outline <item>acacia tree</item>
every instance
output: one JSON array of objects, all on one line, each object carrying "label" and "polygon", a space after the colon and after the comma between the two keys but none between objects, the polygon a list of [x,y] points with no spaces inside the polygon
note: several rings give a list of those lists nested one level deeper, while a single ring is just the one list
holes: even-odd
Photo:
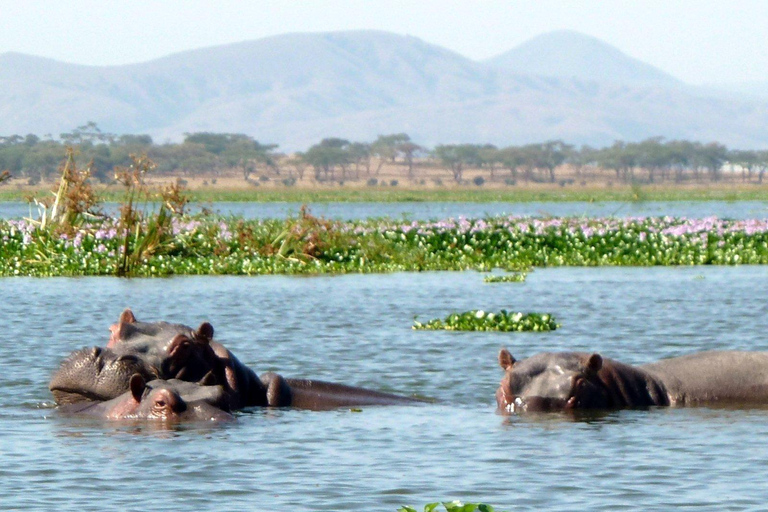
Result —
[{"label": "acacia tree", "polygon": [[479,153],[480,146],[472,144],[460,144],[456,145],[437,145],[433,151],[433,154],[440,162],[451,170],[454,179],[457,183],[461,183],[464,169],[468,166],[480,166],[482,162]]},{"label": "acacia tree", "polygon": [[394,164],[401,151],[401,146],[411,142],[410,136],[405,133],[397,133],[388,135],[379,135],[377,139],[371,145],[371,154],[377,157],[379,161],[375,174],[378,176],[385,162],[389,161]]},{"label": "acacia tree", "polygon": [[370,175],[371,153],[371,145],[366,143],[354,142],[349,144],[347,148],[349,162],[354,166],[355,179],[359,179],[361,169],[365,169],[366,175]]},{"label": "acacia tree", "polygon": [[315,171],[315,178],[318,182],[324,179],[335,179],[335,169],[340,167],[346,176],[346,169],[349,163],[350,154],[347,150],[350,144],[349,140],[337,138],[327,138],[309,148],[303,156],[305,162],[313,167]]},{"label": "acacia tree", "polygon": [[540,169],[545,169],[549,175],[549,179],[551,183],[555,183],[555,169],[566,161],[573,149],[573,146],[566,144],[560,140],[552,140],[541,144],[529,145],[529,157],[533,166]]},{"label": "acacia tree", "polygon": [[728,159],[731,163],[741,167],[742,175],[742,181],[751,181],[752,175],[758,163],[758,155],[756,151],[744,150],[734,150],[729,153]]},{"label": "acacia tree", "polygon": [[727,160],[728,152],[726,146],[713,142],[699,147],[695,154],[695,163],[701,167],[705,168],[710,174],[711,181],[719,181],[721,168]]},{"label": "acacia tree", "polygon": [[422,147],[410,141],[401,143],[397,147],[397,152],[403,156],[404,161],[408,168],[408,177],[413,179],[414,173],[414,158],[417,153],[423,150]]}]

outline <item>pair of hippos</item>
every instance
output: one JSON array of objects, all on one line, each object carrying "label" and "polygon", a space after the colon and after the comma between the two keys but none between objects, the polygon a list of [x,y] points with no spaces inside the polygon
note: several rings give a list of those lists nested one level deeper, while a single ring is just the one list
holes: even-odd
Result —
[{"label": "pair of hippos", "polygon": [[[207,322],[194,329],[185,325],[162,322],[139,322],[130,309],[126,309],[112,327],[108,346],[77,350],[65,359],[51,380],[50,389],[63,412],[112,419],[183,421],[230,421],[232,411],[246,407],[291,407],[316,410],[373,405],[398,405],[420,403],[424,400],[330,382],[286,378],[271,372],[258,376],[213,338],[214,328]],[[712,351],[674,358],[635,367],[592,354],[571,352],[538,354],[518,362],[505,348],[499,352],[499,363],[505,373],[495,396],[501,413],[518,413],[530,411],[563,411],[714,404],[768,404],[768,352]]]},{"label": "pair of hippos", "polygon": [[52,378],[49,387],[61,412],[111,419],[182,421],[231,421],[231,411],[247,407],[291,407],[316,410],[373,405],[415,404],[422,400],[340,384],[314,380],[285,378],[271,371],[260,376],[239,361],[229,350],[214,340],[214,329],[210,323],[204,322],[196,329],[184,325],[165,322],[139,322],[129,308],[121,314],[118,322],[110,327],[111,335],[106,347],[85,348],[74,352],[64,360]]}]

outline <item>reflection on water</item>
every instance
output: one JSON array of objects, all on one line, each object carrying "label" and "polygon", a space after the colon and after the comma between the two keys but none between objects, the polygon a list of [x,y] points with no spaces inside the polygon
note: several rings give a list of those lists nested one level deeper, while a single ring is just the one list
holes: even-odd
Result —
[{"label": "reflection on water", "polygon": [[[2,510],[167,510],[182,502],[191,509],[302,510],[396,510],[399,505],[454,499],[488,502],[503,510],[667,510],[685,506],[703,510],[762,509],[768,485],[759,477],[768,467],[768,408],[660,408],[567,415],[503,416],[495,411],[494,392],[502,375],[495,356],[503,345],[519,358],[547,350],[593,351],[633,365],[705,349],[768,350],[768,269],[764,267],[701,268],[576,268],[536,269],[523,284],[485,285],[479,272],[302,277],[189,277],[151,280],[98,278],[60,279],[7,279],[0,281],[4,327],[0,331],[0,469]],[[77,347],[107,343],[109,326],[128,305],[141,320],[167,319],[194,325],[211,320],[219,339],[256,371],[277,370],[287,376],[317,378],[439,400],[434,404],[320,412],[254,409],[237,413],[238,422],[224,425],[171,425],[108,423],[58,415],[51,407],[47,379],[65,355]],[[431,318],[474,308],[552,312],[563,326],[551,333],[470,333],[415,331],[410,328],[414,317]]]}]

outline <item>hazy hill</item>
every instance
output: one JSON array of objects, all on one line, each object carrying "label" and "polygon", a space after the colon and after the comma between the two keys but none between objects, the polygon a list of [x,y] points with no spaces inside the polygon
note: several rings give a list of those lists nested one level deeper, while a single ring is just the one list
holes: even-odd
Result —
[{"label": "hazy hill", "polygon": [[263,142],[277,142],[285,150],[302,149],[330,135],[357,140],[373,140],[379,134],[406,131],[419,143],[490,142],[501,145],[561,138],[571,143],[608,144],[617,139],[636,140],[652,136],[720,141],[735,147],[765,147],[768,140],[768,102],[721,97],[685,87],[673,78],[598,41],[578,34],[558,32],[542,36],[488,62],[477,62],[415,38],[374,31],[317,34],[288,34],[260,40],[184,52],[141,64],[107,67],[75,65],[13,53],[0,55],[0,134],[58,134],[90,121],[113,133],[149,133],[158,141],[181,138],[186,131],[246,132]]},{"label": "hazy hill", "polygon": [[575,78],[603,83],[614,82],[638,85],[680,85],[679,81],[670,75],[650,65],[628,56],[617,49],[593,37],[571,31],[561,30],[540,35],[507,52],[486,61],[490,66],[518,73],[565,78]]}]

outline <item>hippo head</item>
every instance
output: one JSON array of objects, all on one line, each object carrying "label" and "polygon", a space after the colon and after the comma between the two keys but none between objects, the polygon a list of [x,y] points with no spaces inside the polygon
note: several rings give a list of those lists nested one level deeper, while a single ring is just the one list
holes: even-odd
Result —
[{"label": "hippo head", "polygon": [[215,376],[223,377],[223,368],[221,362],[210,345],[214,334],[214,329],[210,323],[204,322],[196,330],[184,325],[165,322],[139,322],[130,309],[126,309],[121,315],[118,323],[110,327],[111,335],[107,347],[119,355],[134,355],[143,361],[148,367],[152,368],[156,377],[164,379],[179,379],[193,382],[197,382],[206,377],[212,371]]},{"label": "hippo head", "polygon": [[155,371],[136,355],[130,354],[118,354],[111,350],[93,347],[75,351],[62,362],[57,372],[53,375],[49,387],[55,399],[58,404],[67,404],[85,401],[102,401],[117,397],[128,390],[131,377],[136,374],[148,379],[157,378]]},{"label": "hippo head", "polygon": [[505,370],[505,374],[496,393],[497,402],[500,409],[505,412],[548,411],[565,411],[579,409],[607,408],[610,403],[598,374],[603,364],[603,359],[599,354],[571,353],[542,353],[520,361],[515,360],[508,350],[502,349],[499,354],[499,364]]},{"label": "hippo head", "polygon": [[158,379],[175,379],[208,384],[216,384],[226,381],[224,364],[211,347],[213,328],[209,323],[204,323],[196,330],[183,325],[163,322],[145,323],[139,322],[128,308],[122,314],[118,323],[110,327],[111,335],[107,348],[95,347],[76,351],[63,361],[59,369],[54,375],[49,386],[57,403],[62,404],[92,400],[99,401],[112,399],[128,391],[131,375],[138,374],[147,380]]},{"label": "hippo head", "polygon": [[114,400],[106,414],[108,419],[131,419],[150,420],[167,422],[188,421],[230,421],[234,419],[230,413],[213,405],[210,401],[216,401],[223,393],[220,386],[198,386],[199,390],[195,391],[191,394],[186,393],[187,389],[183,385],[196,386],[198,385],[179,381],[171,381],[155,380],[147,383],[141,375],[136,374],[131,377],[129,385],[130,392]]}]

